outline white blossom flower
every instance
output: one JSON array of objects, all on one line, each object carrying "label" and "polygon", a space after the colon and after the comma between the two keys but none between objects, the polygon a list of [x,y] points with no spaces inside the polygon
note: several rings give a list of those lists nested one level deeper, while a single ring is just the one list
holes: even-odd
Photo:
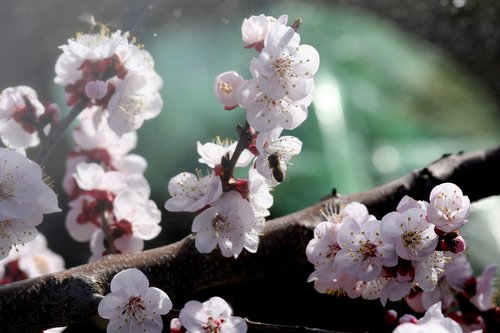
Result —
[{"label": "white blossom flower", "polygon": [[254,78],[259,79],[259,84],[262,91],[268,96],[273,99],[278,100],[282,99],[286,96],[291,100],[298,101],[311,94],[314,87],[313,76],[319,68],[319,57],[318,53],[314,47],[307,45],[299,45],[300,38],[293,28],[278,24],[271,28],[265,38],[264,44],[264,48],[257,58],[252,59],[250,68]]},{"label": "white blossom flower", "polygon": [[267,141],[262,142],[266,134],[264,133],[259,133],[259,137],[257,139],[257,147],[260,153],[255,162],[256,169],[266,180],[271,186],[275,186],[282,182],[286,176],[287,165],[289,160],[294,156],[300,153],[302,146],[302,142],[298,139],[292,136],[275,137],[279,131],[274,130],[270,135]]},{"label": "white blossom flower", "polygon": [[214,86],[215,95],[218,99],[224,106],[225,110],[231,110],[237,107],[240,103],[239,89],[245,81],[237,72],[233,71],[228,71],[218,75],[215,79]]},{"label": "white blossom flower", "polygon": [[244,319],[232,315],[232,309],[226,301],[219,297],[213,297],[203,303],[196,301],[188,301],[181,310],[179,316],[179,318],[187,333],[221,333],[225,332],[230,333],[243,333],[247,331],[247,325]]},{"label": "white blossom flower", "polygon": [[[123,235],[117,237],[116,238],[114,234],[113,244],[118,253],[137,253],[142,251],[144,247],[144,241],[141,239],[133,235],[132,233],[122,229],[123,231],[116,232],[117,234],[120,233]],[[89,263],[93,263],[97,261],[103,257],[110,254],[106,246],[106,242],[105,235],[102,229],[97,229],[93,234],[90,240],[90,249],[92,254],[89,259]],[[123,224],[121,227],[128,229],[131,227]]]},{"label": "white blossom flower", "polygon": [[23,154],[4,148],[0,148],[0,259],[6,257],[12,247],[18,244],[22,244],[33,239],[36,235],[36,230],[34,227],[42,222],[43,214],[47,214],[60,211],[57,205],[57,197],[53,191],[43,180],[41,169],[36,163],[29,160]]},{"label": "white blossom flower", "polygon": [[222,194],[222,183],[219,176],[215,176],[213,173],[203,177],[198,177],[192,173],[184,172],[174,177],[169,181],[168,188],[169,194],[173,197],[167,200],[164,207],[169,211],[176,212],[182,211],[191,212],[195,212],[201,209],[219,199]]},{"label": "white blossom flower", "polygon": [[[211,143],[211,142],[203,144],[197,141],[197,151],[200,156],[199,162],[207,165],[211,168],[221,164],[221,160],[223,156],[227,156],[231,158],[233,154],[237,144],[237,142],[231,142],[228,140],[222,140],[217,137],[215,143]],[[241,153],[235,166],[238,167],[245,167],[249,165],[252,160],[254,156],[251,152],[246,149]]]},{"label": "white blossom flower", "polygon": [[314,228],[314,238],[310,240],[306,248],[306,254],[308,261],[314,264],[316,270],[326,265],[333,269],[334,266],[335,258],[337,253],[341,250],[341,248],[338,242],[338,232],[340,228],[339,224],[328,222],[321,222]]},{"label": "white blossom flower", "polygon": [[392,333],[430,333],[428,332],[436,333],[463,333],[462,329],[459,324],[450,318],[444,317],[441,311],[441,303],[439,302],[430,307],[429,309],[425,314],[423,318],[419,319],[416,324],[412,323],[404,323],[399,325]]},{"label": "white blossom flower", "polygon": [[363,281],[371,281],[378,277],[382,270],[382,266],[392,267],[397,264],[398,259],[393,245],[388,243],[381,238],[380,233],[380,221],[373,220],[360,224],[353,220],[350,220],[343,223],[338,232],[338,239],[341,249],[336,255],[335,262],[340,272],[351,274],[355,277]]},{"label": "white blossom flower", "polygon": [[400,201],[396,209],[396,211],[401,213],[408,209],[413,208],[420,208],[426,210],[427,210],[428,204],[427,202],[423,201],[418,201],[412,198],[407,195],[405,195]]},{"label": "white blossom flower", "polygon": [[398,282],[395,278],[391,278],[384,286],[381,292],[380,297],[381,302],[384,307],[388,300],[393,301],[398,301],[407,295],[408,295],[412,287],[412,282]]},{"label": "white blossom flower", "polygon": [[434,289],[440,277],[444,272],[445,263],[446,264],[451,258],[442,251],[434,251],[431,255],[423,260],[411,262],[415,270],[415,274],[414,281],[422,290],[426,291],[430,291]]},{"label": "white blossom flower", "polygon": [[437,186],[431,191],[430,198],[430,203],[428,209],[428,215],[429,221],[435,225],[441,230],[446,232],[450,232],[458,229],[466,223],[470,212],[470,201],[468,196],[464,196],[460,188],[456,185],[452,183],[444,183]]},{"label": "white blossom flower", "polygon": [[281,15],[277,20],[273,17],[261,14],[258,16],[253,16],[244,19],[241,28],[242,38],[246,45],[244,46],[247,48],[255,48],[259,52],[263,49],[264,45],[264,41],[269,29],[276,24],[286,25],[288,20],[288,15]]},{"label": "white blossom flower", "polygon": [[397,255],[406,260],[414,260],[418,261],[423,260],[432,254],[436,248],[438,237],[434,230],[434,225],[429,223],[426,218],[426,211],[420,208],[410,208],[401,213],[397,212],[392,212],[384,216],[381,222],[381,230],[382,238],[388,242],[396,246]]},{"label": "white blossom flower", "polygon": [[196,233],[196,237],[195,244],[198,251],[202,253],[209,253],[218,245],[223,256],[227,257],[234,256],[236,259],[244,247],[251,252],[256,252],[258,243],[258,234],[262,226],[256,218],[249,202],[241,197],[239,193],[235,191],[231,191],[224,194],[208,208],[194,218],[191,230]]},{"label": "white blossom flower", "polygon": [[109,116],[108,121],[109,127],[119,135],[136,130],[142,126],[144,120],[150,119],[156,117],[160,112],[163,106],[163,102],[159,91],[163,84],[161,79],[156,73],[152,72],[149,76],[143,75],[135,75],[129,74],[120,85],[109,101],[108,106]]},{"label": "white blossom flower", "polygon": [[37,146],[40,142],[38,135],[38,128],[40,120],[40,116],[45,113],[45,108],[39,100],[36,91],[27,86],[8,87],[0,93],[0,136],[4,144],[9,147],[16,148],[27,148]]},{"label": "white blossom flower", "polygon": [[161,213],[156,206],[155,202],[139,195],[135,190],[126,190],[118,193],[113,203],[113,212],[116,219],[117,223],[126,222],[130,223],[132,230],[132,234],[136,237],[145,240],[150,240],[158,236],[161,230],[159,224],[161,220]]},{"label": "white blossom flower", "polygon": [[288,130],[293,130],[306,120],[308,112],[307,108],[312,103],[312,92],[305,96],[299,100],[292,100],[286,95],[279,99],[275,99],[267,95],[261,88],[261,80],[257,79],[251,79],[241,86],[240,93],[241,98],[240,103],[246,110],[246,117],[249,124],[258,131],[268,131],[278,126]]},{"label": "white blossom flower", "polygon": [[[64,270],[64,261],[62,257],[52,251],[48,247],[46,238],[41,233],[37,233],[35,238],[24,246],[18,248],[18,251],[11,251],[9,255],[4,259],[0,261],[0,267],[15,262],[16,262],[19,269],[27,278],[33,278],[42,275],[56,272]],[[0,274],[0,280],[2,279],[2,274]],[[10,278],[4,276],[3,278]]]},{"label": "white blossom flower", "polygon": [[109,320],[107,328],[107,333],[136,332],[161,333],[163,326],[161,316],[166,314],[172,309],[172,303],[166,293],[159,289],[154,287],[149,287],[149,282],[146,276],[142,272],[135,268],[131,268],[120,272],[114,276],[111,282],[111,293],[105,296],[98,305],[98,312],[101,317]]},{"label": "white blossom flower", "polygon": [[494,307],[493,299],[495,290],[493,284],[496,272],[497,266],[495,265],[487,265],[484,269],[481,275],[477,277],[476,294],[471,298],[471,302],[481,311],[486,311]]}]

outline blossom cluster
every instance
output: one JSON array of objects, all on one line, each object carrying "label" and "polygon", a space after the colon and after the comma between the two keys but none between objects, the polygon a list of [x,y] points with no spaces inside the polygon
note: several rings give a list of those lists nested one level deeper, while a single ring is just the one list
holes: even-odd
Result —
[{"label": "blossom cluster", "polygon": [[154,69],[154,63],[149,53],[131,41],[128,33],[103,31],[81,34],[61,47],[63,52],[57,60],[55,82],[64,86],[67,105],[83,107],[78,116],[79,124],[73,128],[74,148],[68,155],[63,185],[65,191],[71,199],[65,225],[72,238],[81,242],[89,241],[92,253],[90,261],[95,261],[104,255],[113,253],[138,252],[143,249],[144,241],[156,237],[160,232],[161,213],[150,197],[150,187],[143,174],[148,164],[141,156],[129,153],[137,146],[137,130],[145,120],[158,115],[163,104],[159,91],[163,83]]},{"label": "blossom cluster", "polygon": [[[102,299],[98,307],[98,312],[101,317],[109,320],[107,328],[107,333],[136,332],[162,333],[163,325],[161,316],[167,314],[172,308],[173,304],[165,292],[155,287],[149,287],[149,282],[146,276],[139,270],[134,267],[120,272],[113,277],[110,287],[111,292]],[[226,301],[219,297],[212,297],[208,301],[201,303],[197,301],[188,301],[180,311],[179,318],[174,318],[171,322],[169,330],[173,333],[185,332],[190,333],[200,332],[213,333],[226,332],[243,333],[247,331],[247,324],[242,318],[232,316],[232,309]]]},{"label": "blossom cluster", "polygon": [[388,300],[397,301],[408,295],[411,290],[433,291],[452,256],[463,251],[465,247],[464,239],[459,235],[459,228],[466,223],[470,210],[470,201],[454,183],[444,183],[435,187],[431,192],[429,202],[415,200],[407,196],[402,199],[394,212],[390,212],[380,220],[369,214],[366,206],[355,202],[348,204],[337,212],[331,207],[325,211],[326,221],[321,223],[315,228],[314,237],[307,246],[306,253],[309,261],[314,264],[315,269],[308,281],[314,281],[315,290],[323,293],[338,294],[346,294],[352,298],[361,296],[365,299],[380,299],[384,306]]},{"label": "blossom cluster", "polygon": [[149,52],[136,45],[128,32],[123,33],[119,30],[111,34],[106,28],[98,32],[86,34],[79,34],[73,39],[68,40],[68,44],[60,47],[63,52],[58,59],[55,66],[56,76],[54,80],[57,84],[64,86],[67,105],[74,106],[82,103],[87,107],[96,107],[98,111],[94,113],[95,122],[105,120],[113,131],[119,136],[140,128],[145,120],[150,119],[158,115],[162,109],[163,103],[159,92],[164,82],[154,70],[154,62]]},{"label": "blossom cluster", "polygon": [[[261,232],[273,201],[270,190],[284,181],[290,159],[301,152],[302,142],[294,136],[282,136],[282,131],[296,129],[307,117],[307,107],[311,104],[314,87],[313,76],[319,68],[319,55],[312,46],[300,44],[300,37],[296,30],[297,26],[287,26],[287,15],[277,18],[261,15],[245,19],[241,27],[243,40],[247,48],[254,48],[259,54],[251,59],[250,65],[251,79],[247,80],[234,71],[225,72],[215,78],[214,92],[227,111],[239,106],[246,110],[246,126],[238,127],[239,143],[219,140],[215,143],[198,144],[199,161],[213,169],[206,175],[183,172],[169,180],[168,189],[171,197],[165,204],[166,209],[173,212],[183,211],[199,213],[193,221],[192,231],[196,233],[196,248],[202,253],[209,253],[218,245],[223,256],[236,258],[244,248],[250,252],[256,252]],[[248,178],[233,178],[233,167],[245,167],[249,165]]]},{"label": "blossom cluster", "polygon": [[40,144],[40,136],[44,137],[49,134],[51,127],[59,122],[61,116],[59,108],[56,104],[49,102],[42,104],[39,100],[36,91],[27,86],[17,86],[15,87],[9,87],[3,90],[0,95],[0,137],[5,146],[15,149],[24,149],[36,146]]}]

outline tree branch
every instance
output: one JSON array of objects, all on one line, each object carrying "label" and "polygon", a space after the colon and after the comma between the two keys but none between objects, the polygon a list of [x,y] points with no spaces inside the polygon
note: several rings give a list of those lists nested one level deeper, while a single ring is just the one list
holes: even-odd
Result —
[{"label": "tree branch", "polygon": [[[382,308],[377,301],[350,300],[317,294],[305,281],[313,266],[306,260],[305,249],[320,218],[319,212],[327,201],[322,202],[287,216],[268,221],[256,254],[242,253],[237,260],[222,257],[217,249],[206,256],[197,252],[192,235],[176,243],[135,254],[111,255],[96,263],[84,265],[61,272],[0,287],[0,325],[2,332],[36,332],[50,327],[63,326],[83,321],[95,315],[100,296],[109,292],[109,282],[116,273],[126,268],[136,267],[145,273],[152,284],[166,291],[176,307],[182,307],[185,301],[193,297],[218,291],[238,284],[238,289],[231,289],[231,293],[246,292],[240,285],[260,280],[257,293],[252,288],[246,291],[258,299],[262,308],[266,306],[262,301],[266,296],[266,303],[273,304],[273,296],[282,291],[296,298],[299,292],[306,286],[310,297],[324,306],[330,315],[323,320],[338,330],[367,330],[372,328],[376,320],[380,320]],[[443,182],[453,182],[460,186],[472,201],[500,193],[500,146],[493,149],[448,155],[420,170],[415,171],[390,183],[362,193],[337,198],[333,200],[358,201],[367,205],[370,211],[379,218],[395,208],[402,196],[409,195],[416,199],[427,199],[432,187]],[[316,327],[315,322],[321,310],[308,310],[313,304],[301,299],[288,307],[293,310],[301,302],[306,306],[298,311],[307,312],[308,318],[296,318],[290,314],[289,318],[301,327]],[[238,315],[244,316],[258,303],[245,299],[240,299],[241,309],[236,298],[233,305]],[[342,317],[342,312],[350,311],[356,309],[356,319],[364,309],[362,321]],[[274,276],[279,282],[278,287],[269,283]],[[332,318],[331,312],[334,307],[340,314]],[[280,298],[282,308],[288,306]],[[252,308],[244,309],[246,305],[252,304]],[[317,325],[326,325],[323,321]]]}]

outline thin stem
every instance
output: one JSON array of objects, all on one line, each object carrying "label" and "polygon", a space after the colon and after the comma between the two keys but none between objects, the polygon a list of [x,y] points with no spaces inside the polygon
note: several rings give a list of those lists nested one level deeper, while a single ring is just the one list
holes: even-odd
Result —
[{"label": "thin stem", "polygon": [[64,132],[69,126],[76,118],[85,108],[88,102],[86,98],[82,98],[71,110],[70,112],[58,125],[51,129],[50,134],[43,141],[42,146],[35,160],[35,162],[41,165],[44,164],[50,152],[53,148],[58,142],[61,138]]},{"label": "thin stem", "polygon": [[107,254],[115,254],[119,253],[114,244],[114,238],[112,234],[111,228],[108,222],[109,222],[109,215],[107,211],[108,210],[104,210],[102,214],[102,228],[105,238],[105,242],[104,242],[106,249]]},{"label": "thin stem", "polygon": [[222,182],[223,180],[223,186],[225,191],[229,191],[231,188],[230,180],[231,180],[233,176],[233,172],[237,162],[243,151],[247,148],[249,143],[252,138],[252,134],[250,132],[250,126],[248,122],[245,122],[245,125],[241,128],[238,124],[239,139],[235,149],[228,163],[226,164],[223,163],[224,171],[223,177]]}]

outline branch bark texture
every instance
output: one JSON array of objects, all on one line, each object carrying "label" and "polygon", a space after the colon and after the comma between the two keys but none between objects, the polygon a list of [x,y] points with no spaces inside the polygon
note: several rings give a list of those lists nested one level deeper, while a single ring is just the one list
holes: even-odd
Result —
[{"label": "branch bark texture", "polygon": [[[45,328],[63,326],[85,320],[95,315],[100,296],[109,292],[109,282],[116,273],[126,268],[136,267],[145,273],[153,285],[162,289],[171,297],[175,307],[180,308],[189,298],[206,296],[215,291],[224,298],[224,292],[234,295],[232,300],[228,298],[239,316],[251,315],[253,307],[266,308],[275,304],[286,307],[283,300],[284,295],[309,298],[296,300],[297,306],[303,303],[303,308],[290,307],[289,318],[296,325],[311,327],[324,327],[328,324],[339,330],[367,330],[376,325],[382,310],[380,303],[339,298],[317,294],[306,282],[307,276],[314,269],[305,257],[305,249],[312,236],[314,227],[320,220],[320,211],[327,200],[313,206],[280,218],[268,221],[256,254],[242,253],[238,259],[223,258],[217,249],[208,255],[199,254],[194,245],[194,236],[189,236],[178,242],[162,247],[136,254],[111,255],[96,263],[80,266],[61,272],[0,287],[0,332],[38,332]],[[416,199],[427,199],[431,189],[442,182],[455,182],[474,201],[490,196],[500,194],[500,146],[493,149],[448,155],[425,167],[387,184],[366,192],[332,199],[347,201],[358,201],[367,205],[371,213],[380,218],[387,212],[394,210],[402,196],[409,195]],[[311,307],[321,308],[330,315],[325,317]],[[264,321],[265,315],[253,311],[253,315],[260,315],[264,318],[248,318],[252,320]],[[357,320],[360,311],[364,311],[364,321]],[[280,319],[274,312],[268,317]],[[249,288],[241,288],[247,282]],[[356,313],[348,315],[354,308]]]}]

